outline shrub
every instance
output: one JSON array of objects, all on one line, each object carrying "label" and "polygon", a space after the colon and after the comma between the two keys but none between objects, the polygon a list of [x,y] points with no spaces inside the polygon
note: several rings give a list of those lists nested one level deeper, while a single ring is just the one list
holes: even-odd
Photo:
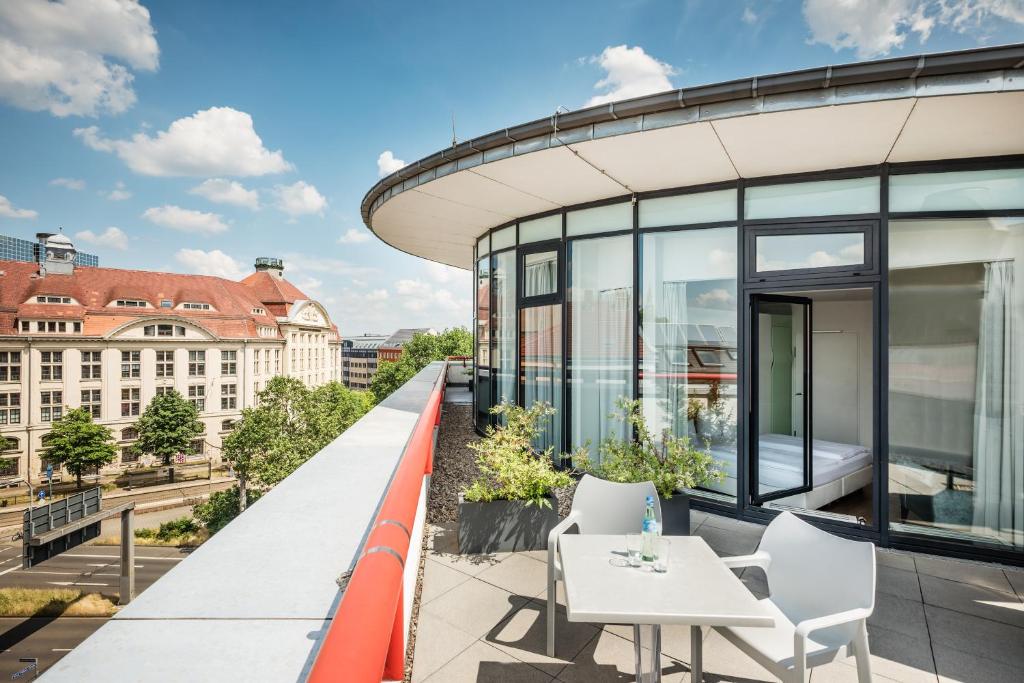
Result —
[{"label": "shrub", "polygon": [[[239,514],[239,488],[235,486],[228,489],[212,493],[207,501],[198,504],[193,507],[194,516],[208,531],[211,535],[220,530]],[[261,491],[250,489],[247,493],[249,506],[261,496]]]},{"label": "shrub", "polygon": [[725,475],[709,452],[693,447],[688,437],[675,437],[668,428],[658,438],[649,431],[640,401],[620,398],[617,403],[618,411],[610,416],[627,423],[627,432],[634,434],[636,438],[624,439],[609,436],[600,445],[600,462],[591,461],[584,450],[573,455],[574,465],[580,470],[610,481],[632,483],[652,480],[660,496],[667,499],[682,488],[694,488],[712,481],[720,481]]},{"label": "shrub", "polygon": [[503,402],[491,409],[492,413],[505,416],[505,427],[488,427],[485,438],[467,446],[477,453],[477,463],[480,473],[479,478],[463,491],[465,501],[488,502],[495,500],[524,500],[528,505],[551,506],[549,495],[553,489],[570,485],[572,479],[568,473],[555,470],[552,464],[553,446],[539,452],[534,447],[542,426],[556,412],[549,404],[536,402],[529,410]]},{"label": "shrub", "polygon": [[184,516],[177,519],[162,523],[156,533],[156,537],[160,540],[168,541],[176,537],[180,537],[194,534],[200,532],[200,526],[193,518]]}]

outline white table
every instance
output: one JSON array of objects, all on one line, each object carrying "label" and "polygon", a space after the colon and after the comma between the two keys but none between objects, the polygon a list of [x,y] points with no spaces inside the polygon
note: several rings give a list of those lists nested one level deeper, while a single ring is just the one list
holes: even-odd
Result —
[{"label": "white table", "polygon": [[[775,620],[733,573],[699,536],[668,537],[671,544],[669,567],[667,573],[656,573],[646,567],[637,568],[617,566],[625,557],[626,538],[622,535],[566,535],[559,537],[559,546],[566,597],[568,621],[576,622],[634,624],[634,643],[638,680],[661,681],[660,658],[661,624],[679,624],[691,626],[691,680],[699,683],[702,679],[702,626],[739,626],[772,627]],[[645,672],[641,639],[642,626],[649,626],[651,640],[649,673]]]}]

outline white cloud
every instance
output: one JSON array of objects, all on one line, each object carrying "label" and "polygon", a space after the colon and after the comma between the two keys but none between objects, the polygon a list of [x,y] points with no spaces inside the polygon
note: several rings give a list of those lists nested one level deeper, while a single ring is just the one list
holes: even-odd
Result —
[{"label": "white cloud", "polygon": [[599,56],[591,57],[589,61],[598,64],[605,72],[605,76],[594,85],[597,90],[606,89],[604,93],[590,98],[585,106],[591,106],[669,90],[674,87],[668,78],[678,72],[675,68],[650,56],[639,46],[631,47],[621,45],[606,47]]},{"label": "white cloud", "polygon": [[97,234],[90,230],[79,231],[75,234],[75,238],[79,241],[98,246],[108,247],[123,251],[128,249],[128,238],[127,234],[117,227],[111,226],[101,233]]},{"label": "white cloud", "polygon": [[354,228],[350,228],[337,240],[339,244],[358,244],[368,242],[370,239],[370,235],[367,231]]},{"label": "white cloud", "polygon": [[908,35],[915,34],[921,44],[925,43],[936,26],[945,26],[958,33],[977,31],[979,39],[983,39],[988,25],[996,19],[1024,25],[1024,0],[979,0],[952,2],[944,0],[804,0],[803,13],[811,32],[810,42],[826,44],[835,50],[854,49],[858,57],[867,58],[889,54],[892,50],[903,47]]},{"label": "white cloud", "polygon": [[260,209],[258,191],[246,189],[240,182],[219,178],[212,178],[189,190],[189,193],[201,196],[215,203],[221,203],[244,207],[253,210]]},{"label": "white cloud", "polygon": [[701,293],[695,297],[695,302],[698,306],[714,308],[724,306],[734,306],[736,302],[735,296],[729,290],[722,288],[717,288]]},{"label": "white cloud", "polygon": [[34,210],[15,208],[10,201],[2,195],[0,195],[0,217],[19,219],[30,219],[38,217],[38,212]]},{"label": "white cloud", "polygon": [[366,299],[371,302],[376,301],[383,301],[389,299],[389,292],[385,289],[375,289],[365,295]]},{"label": "white cloud", "polygon": [[121,181],[115,182],[115,189],[106,194],[106,198],[112,201],[125,201],[133,196],[131,192],[127,190],[125,184]]},{"label": "white cloud", "polygon": [[472,276],[469,271],[430,261],[425,263],[425,270],[427,275],[432,281],[444,284],[447,283],[456,283],[469,287],[472,281]]},{"label": "white cloud", "polygon": [[377,162],[379,177],[384,177],[405,167],[406,161],[396,158],[391,150],[386,150],[379,155]]},{"label": "white cloud", "polygon": [[247,113],[227,107],[214,107],[174,121],[166,131],[159,131],[154,137],[140,131],[129,139],[118,140],[102,137],[97,126],[75,129],[73,134],[94,150],[115,153],[136,173],[153,176],[258,176],[292,170],[292,165],[284,159],[282,152],[268,150],[254,129],[252,117]]},{"label": "white cloud", "polygon": [[191,210],[172,205],[166,205],[159,207],[152,207],[143,212],[142,217],[160,226],[184,232],[211,235],[228,231],[228,226],[219,214]]},{"label": "white cloud", "polygon": [[59,117],[71,115],[95,116],[102,113],[120,113],[134,104],[136,97],[132,87],[134,77],[129,67],[143,71],[154,71],[158,66],[159,50],[148,10],[134,0],[62,0],[55,2],[39,0],[4,0],[0,5],[0,99],[20,108],[36,111],[48,111]]},{"label": "white cloud", "polygon": [[469,298],[459,299],[447,288],[440,288],[433,284],[417,279],[402,279],[394,282],[394,289],[400,300],[400,305],[408,311],[417,312],[429,311],[444,313],[456,313],[470,310],[471,302]]},{"label": "white cloud", "polygon": [[327,205],[327,201],[314,186],[303,181],[298,181],[291,185],[278,185],[273,189],[277,199],[276,204],[277,208],[293,217],[304,215],[317,214],[322,215]]},{"label": "white cloud", "polygon": [[175,256],[176,260],[190,272],[198,274],[216,276],[234,280],[239,280],[245,277],[248,273],[241,263],[219,249],[208,251],[183,248],[178,251]]},{"label": "white cloud", "polygon": [[79,191],[84,190],[86,186],[86,182],[81,179],[59,177],[52,180],[48,183],[52,186],[64,187],[68,189]]},{"label": "white cloud", "polygon": [[741,21],[746,24],[751,25],[756,24],[759,18],[756,12],[749,6],[746,6],[741,16]]}]

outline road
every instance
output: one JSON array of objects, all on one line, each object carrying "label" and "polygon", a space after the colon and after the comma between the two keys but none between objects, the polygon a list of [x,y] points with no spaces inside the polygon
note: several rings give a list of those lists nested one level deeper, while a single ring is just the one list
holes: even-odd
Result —
[{"label": "road", "polygon": [[[87,592],[97,592],[109,595],[116,603],[120,574],[119,546],[100,546],[92,543],[79,546],[27,570],[21,569],[21,543],[0,545],[0,587],[22,587],[45,588],[77,587]],[[65,617],[61,618],[0,618],[0,680],[10,680],[10,676],[26,665],[18,661],[22,656],[39,658],[39,670],[44,671],[106,622],[106,618]],[[141,593],[188,555],[189,551],[176,548],[136,546],[136,594]],[[177,508],[138,516],[136,527],[156,527],[162,522],[190,513],[190,508]],[[103,535],[119,534],[119,525],[111,529],[103,529]],[[18,680],[30,680],[30,672]]]}]

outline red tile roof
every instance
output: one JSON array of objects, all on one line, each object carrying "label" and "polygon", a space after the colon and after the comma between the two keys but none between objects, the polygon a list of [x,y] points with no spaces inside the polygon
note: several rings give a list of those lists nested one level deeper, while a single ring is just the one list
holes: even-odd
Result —
[{"label": "red tile roof", "polygon": [[[187,319],[220,337],[231,338],[256,338],[258,326],[278,327],[275,315],[286,316],[292,303],[310,298],[286,280],[276,278],[265,272],[256,272],[239,282],[218,277],[78,266],[71,275],[48,275],[40,278],[38,264],[18,261],[0,261],[0,335],[18,333],[15,326],[18,319],[79,319],[84,321],[83,335],[103,336],[122,325],[139,318],[167,316]],[[71,296],[79,305],[35,303],[38,295]],[[108,306],[116,299],[146,300],[152,307],[139,309]],[[184,302],[209,303],[213,311],[183,310],[175,307]],[[160,308],[161,300],[170,300],[173,308]],[[263,308],[267,314],[253,314],[253,308]]]}]

